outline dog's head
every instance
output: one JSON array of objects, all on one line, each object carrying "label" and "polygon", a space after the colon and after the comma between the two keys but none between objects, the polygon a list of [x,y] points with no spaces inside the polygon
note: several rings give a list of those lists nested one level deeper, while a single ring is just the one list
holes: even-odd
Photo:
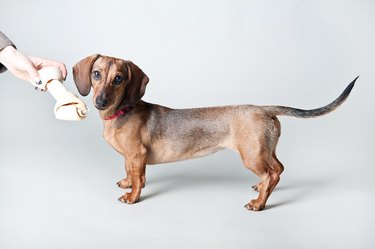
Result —
[{"label": "dog's head", "polygon": [[89,94],[92,86],[94,92],[93,101],[96,108],[102,111],[115,112],[117,109],[135,105],[143,96],[149,79],[143,71],[136,65],[130,61],[120,59],[97,54],[85,58],[77,63],[73,68],[73,78],[78,90],[81,95],[86,96]]}]

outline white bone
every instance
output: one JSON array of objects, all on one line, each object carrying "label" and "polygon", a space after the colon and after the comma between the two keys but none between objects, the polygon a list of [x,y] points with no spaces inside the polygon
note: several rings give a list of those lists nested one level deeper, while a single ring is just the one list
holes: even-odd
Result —
[{"label": "white bone", "polygon": [[54,111],[56,119],[65,120],[81,120],[85,118],[87,113],[87,108],[84,102],[79,99],[74,93],[70,92],[63,86],[62,82],[63,80],[60,69],[53,67],[47,67],[38,71],[42,82],[38,87],[44,90],[48,90],[57,102],[54,108]]}]

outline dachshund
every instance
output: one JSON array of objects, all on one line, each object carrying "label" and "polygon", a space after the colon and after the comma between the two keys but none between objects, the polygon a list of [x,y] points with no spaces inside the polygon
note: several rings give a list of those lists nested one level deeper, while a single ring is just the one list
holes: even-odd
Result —
[{"label": "dachshund", "polygon": [[226,148],[232,149],[240,154],[243,164],[260,178],[260,182],[252,187],[260,193],[257,198],[249,201],[245,206],[248,210],[258,211],[264,209],[268,198],[278,183],[285,166],[277,159],[275,150],[280,134],[280,123],[277,116],[283,115],[301,118],[310,118],[324,115],[334,110],[344,102],[349,95],[358,77],[352,81],[338,98],[331,103],[321,108],[306,110],[283,106],[268,106],[242,105],[186,109],[174,109],[141,101],[150,78],[136,65],[130,61],[112,57],[96,54],[87,57],[78,62],[73,68],[73,78],[79,93],[86,97],[93,88],[93,102],[104,124],[104,130],[103,137],[113,148],[125,157],[125,163],[126,177],[116,184],[121,188],[131,188],[130,192],[126,193],[119,198],[120,202],[132,204],[140,200],[141,190],[146,183],[145,172],[146,165],[174,162],[204,156]]}]

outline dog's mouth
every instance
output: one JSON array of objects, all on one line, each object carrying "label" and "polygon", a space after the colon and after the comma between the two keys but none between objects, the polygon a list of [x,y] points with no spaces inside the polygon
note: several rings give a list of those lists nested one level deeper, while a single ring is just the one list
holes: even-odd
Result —
[{"label": "dog's mouth", "polygon": [[105,107],[95,104],[95,108],[101,111],[105,110],[108,108],[106,107]]}]

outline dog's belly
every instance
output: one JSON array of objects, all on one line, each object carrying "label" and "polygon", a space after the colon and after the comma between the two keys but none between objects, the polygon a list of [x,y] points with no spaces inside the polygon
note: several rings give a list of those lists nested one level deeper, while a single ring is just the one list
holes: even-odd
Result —
[{"label": "dog's belly", "polygon": [[220,143],[215,145],[211,145],[205,144],[203,138],[203,141],[197,141],[196,143],[188,145],[180,141],[168,141],[158,142],[154,144],[149,148],[148,155],[147,164],[154,164],[174,162],[179,161],[186,160],[194,158],[201,157],[214,153],[226,147],[224,143]]}]

